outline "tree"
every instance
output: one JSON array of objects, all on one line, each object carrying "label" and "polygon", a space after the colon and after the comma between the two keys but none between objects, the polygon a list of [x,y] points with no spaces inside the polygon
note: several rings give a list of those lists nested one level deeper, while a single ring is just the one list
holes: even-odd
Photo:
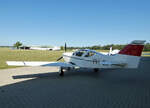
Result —
[{"label": "tree", "polygon": [[18,50],[21,45],[22,47],[22,43],[18,41],[14,44],[14,48],[15,46]]},{"label": "tree", "polygon": [[64,46],[61,46],[60,49],[63,50],[64,50]]},{"label": "tree", "polygon": [[146,43],[144,47],[144,51],[150,51],[150,43]]}]

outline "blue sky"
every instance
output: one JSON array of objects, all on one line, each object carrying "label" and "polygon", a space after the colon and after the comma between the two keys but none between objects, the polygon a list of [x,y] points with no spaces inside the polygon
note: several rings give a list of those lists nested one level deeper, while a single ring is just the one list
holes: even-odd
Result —
[{"label": "blue sky", "polygon": [[64,45],[65,41],[70,46],[88,46],[97,45],[129,43],[131,41],[137,39],[147,40],[147,42],[150,42],[150,0],[0,0],[0,45],[13,45],[16,41],[20,41],[27,45],[52,45],[57,46]]}]

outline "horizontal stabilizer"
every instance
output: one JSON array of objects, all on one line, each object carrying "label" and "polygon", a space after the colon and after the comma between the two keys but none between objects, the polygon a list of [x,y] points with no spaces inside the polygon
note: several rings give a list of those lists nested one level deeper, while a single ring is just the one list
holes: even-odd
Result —
[{"label": "horizontal stabilizer", "polygon": [[147,41],[143,40],[135,40],[133,41],[129,44],[133,44],[142,45]]}]

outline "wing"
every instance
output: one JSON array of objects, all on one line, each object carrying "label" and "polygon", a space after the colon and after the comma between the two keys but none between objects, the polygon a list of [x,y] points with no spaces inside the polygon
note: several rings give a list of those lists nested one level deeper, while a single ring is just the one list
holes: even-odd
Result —
[{"label": "wing", "polygon": [[7,61],[7,63],[6,61],[7,65],[12,66],[50,66],[63,67],[74,67],[72,64],[64,62],[34,62],[30,61],[32,62],[24,61]]}]

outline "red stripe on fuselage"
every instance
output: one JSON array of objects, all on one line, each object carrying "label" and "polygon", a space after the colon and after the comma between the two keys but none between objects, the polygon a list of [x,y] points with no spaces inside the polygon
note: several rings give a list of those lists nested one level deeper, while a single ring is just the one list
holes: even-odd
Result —
[{"label": "red stripe on fuselage", "polygon": [[120,54],[128,55],[137,56],[141,56],[144,45],[136,45],[130,44],[128,45],[123,49],[118,53]]}]

